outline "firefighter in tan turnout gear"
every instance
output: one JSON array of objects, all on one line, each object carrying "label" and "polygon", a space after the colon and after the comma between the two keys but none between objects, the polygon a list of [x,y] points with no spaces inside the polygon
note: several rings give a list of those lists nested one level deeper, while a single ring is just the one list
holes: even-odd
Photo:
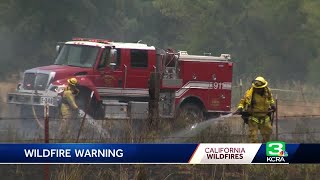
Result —
[{"label": "firefighter in tan turnout gear", "polygon": [[258,143],[258,131],[260,130],[263,139],[263,143],[269,141],[272,133],[271,115],[276,109],[274,100],[271,92],[267,85],[269,84],[263,77],[259,76],[252,83],[252,87],[248,90],[246,92],[244,96],[240,101],[238,107],[237,114],[242,114],[242,117],[249,127],[249,137],[251,143]]},{"label": "firefighter in tan turnout gear", "polygon": [[71,126],[75,124],[78,117],[79,108],[78,107],[75,101],[75,97],[79,92],[79,91],[76,87],[77,83],[78,83],[76,78],[71,78],[66,81],[68,81],[68,85],[62,94],[61,111],[61,120],[59,128],[59,133],[62,138],[66,137],[65,136],[70,134]]}]

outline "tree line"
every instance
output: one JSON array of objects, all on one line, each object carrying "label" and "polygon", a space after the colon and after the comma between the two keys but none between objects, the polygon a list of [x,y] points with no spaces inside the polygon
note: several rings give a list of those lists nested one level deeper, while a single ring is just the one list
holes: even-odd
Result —
[{"label": "tree line", "polygon": [[211,53],[216,56],[225,53],[230,53],[235,64],[234,69],[236,79],[263,75],[268,79],[286,81],[290,80],[313,83],[320,83],[318,68],[320,64],[319,56],[320,30],[320,1],[310,0],[185,0],[84,0],[75,1],[71,0],[61,0],[57,1],[47,0],[2,0],[0,4],[0,75],[3,77],[31,67],[50,64],[54,61],[56,42],[69,40],[73,37],[86,37],[110,39],[115,41],[132,42],[139,41],[162,48],[173,48],[179,50],[186,50],[191,53],[196,54]]}]

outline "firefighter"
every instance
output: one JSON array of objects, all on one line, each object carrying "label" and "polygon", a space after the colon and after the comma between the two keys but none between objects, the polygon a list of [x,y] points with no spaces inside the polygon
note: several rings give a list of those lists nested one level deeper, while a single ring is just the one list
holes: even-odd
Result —
[{"label": "firefighter", "polygon": [[75,101],[75,97],[79,92],[79,91],[76,87],[77,83],[78,83],[76,78],[71,78],[67,80],[68,84],[66,88],[62,93],[61,112],[61,120],[59,128],[59,133],[62,138],[62,140],[65,136],[70,134],[71,126],[75,125],[76,121],[78,117],[79,110],[78,106]]},{"label": "firefighter", "polygon": [[270,112],[274,112],[276,109],[274,100],[271,91],[268,87],[268,83],[263,77],[259,76],[252,83],[252,87],[248,90],[246,92],[243,98],[241,99],[236,113],[239,114],[245,114],[248,116],[241,116],[249,126],[249,137],[251,143],[258,143],[258,131],[260,130],[263,139],[263,143],[269,141],[272,133],[271,114]]}]

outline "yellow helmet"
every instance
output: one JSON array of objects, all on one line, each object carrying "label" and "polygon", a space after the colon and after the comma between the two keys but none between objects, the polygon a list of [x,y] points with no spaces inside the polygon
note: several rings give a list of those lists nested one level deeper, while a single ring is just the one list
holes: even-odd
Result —
[{"label": "yellow helmet", "polygon": [[68,85],[73,85],[73,86],[77,85],[78,82],[76,78],[70,78],[66,81],[70,84]]},{"label": "yellow helmet", "polygon": [[263,88],[267,86],[268,84],[268,82],[262,77],[260,76],[258,77],[253,81],[252,86],[255,88]]}]

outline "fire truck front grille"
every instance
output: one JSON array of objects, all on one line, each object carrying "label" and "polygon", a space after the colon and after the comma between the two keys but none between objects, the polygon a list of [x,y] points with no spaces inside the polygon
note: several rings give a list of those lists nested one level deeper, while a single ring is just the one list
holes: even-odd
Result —
[{"label": "fire truck front grille", "polygon": [[23,88],[26,90],[45,90],[46,87],[48,82],[49,76],[48,74],[38,73],[39,74],[33,73],[26,73],[24,77]]}]

